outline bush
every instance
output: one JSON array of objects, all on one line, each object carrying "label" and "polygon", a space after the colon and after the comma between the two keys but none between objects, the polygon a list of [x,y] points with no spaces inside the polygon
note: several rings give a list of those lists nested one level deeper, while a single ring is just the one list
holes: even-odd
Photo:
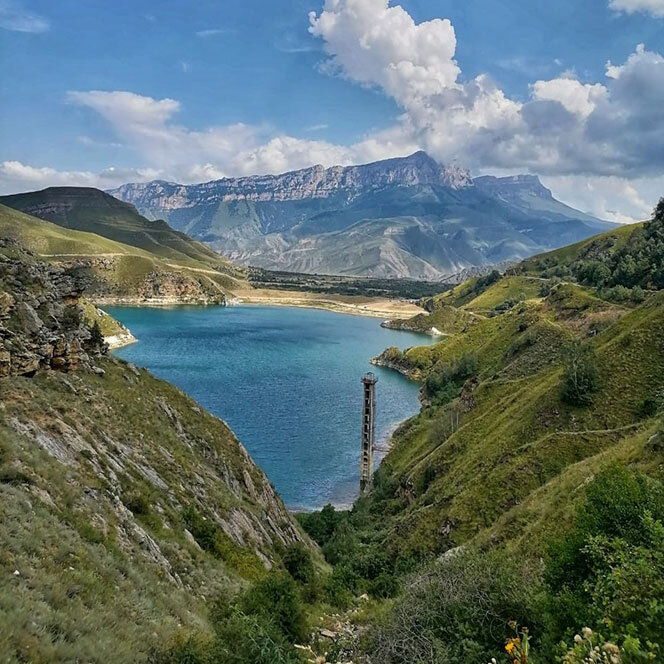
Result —
[{"label": "bush", "polygon": [[239,611],[233,611],[229,618],[217,627],[218,640],[214,650],[214,664],[301,664],[302,660],[295,650],[275,627],[272,622],[264,617],[246,615]]},{"label": "bush", "polygon": [[463,355],[452,362],[438,367],[426,377],[425,384],[425,388],[426,392],[435,404],[441,405],[450,401],[457,395],[459,387],[469,378],[477,373],[478,369],[478,359],[476,353],[464,353]]},{"label": "bush", "polygon": [[77,330],[82,323],[83,319],[83,313],[81,308],[76,305],[69,305],[64,308],[61,320],[61,326],[66,331],[70,331]]},{"label": "bush", "polygon": [[449,555],[412,580],[406,588],[405,595],[398,600],[388,622],[371,633],[369,649],[374,661],[384,664],[411,664],[415,662],[427,662],[431,664],[466,664],[470,662],[488,662],[492,657],[501,658],[505,641],[511,634],[509,620],[528,621],[531,627],[538,627],[533,621],[533,609],[538,575],[536,570],[503,552],[481,553],[469,550]]},{"label": "bush", "polygon": [[574,633],[584,626],[600,631],[614,642],[622,645],[628,640],[640,639],[642,645],[664,641],[664,484],[622,467],[616,466],[602,473],[588,486],[586,503],[578,510],[574,531],[551,543],[545,574],[548,593],[546,644],[551,649],[563,639],[570,643]]},{"label": "bush", "polygon": [[253,585],[242,597],[239,602],[239,608],[245,614],[271,621],[283,636],[291,642],[299,642],[305,639],[307,635],[305,617],[302,605],[295,582],[289,575],[271,572],[262,580]]},{"label": "bush", "polygon": [[347,517],[347,513],[336,511],[333,505],[327,504],[319,512],[299,513],[295,516],[307,534],[319,545],[323,546],[330,540],[339,524]]},{"label": "bush", "polygon": [[105,339],[100,327],[99,323],[96,319],[90,329],[90,343],[91,347],[98,349],[103,349],[105,346]]},{"label": "bush", "polygon": [[315,577],[315,572],[310,552],[300,542],[289,546],[284,553],[282,558],[284,566],[287,571],[294,580],[303,584],[309,583],[313,581]]},{"label": "bush", "polygon": [[599,387],[599,378],[596,364],[596,360],[593,346],[588,344],[575,343],[569,350],[566,356],[562,380],[562,398],[565,403],[574,406],[582,407],[591,405],[593,401],[593,395]]}]

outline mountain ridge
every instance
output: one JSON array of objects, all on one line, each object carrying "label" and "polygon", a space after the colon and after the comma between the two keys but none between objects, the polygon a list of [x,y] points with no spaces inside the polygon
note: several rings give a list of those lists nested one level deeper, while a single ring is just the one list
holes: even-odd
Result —
[{"label": "mountain ridge", "polygon": [[441,279],[465,269],[519,260],[616,227],[557,201],[535,175],[472,178],[465,168],[441,165],[422,151],[407,156],[356,166],[312,167],[284,174],[221,179],[201,184],[184,185],[160,181],[124,185],[108,193],[132,203],[149,219],[164,218],[173,227],[211,246],[233,261],[266,269],[326,274],[359,275],[387,278]]}]

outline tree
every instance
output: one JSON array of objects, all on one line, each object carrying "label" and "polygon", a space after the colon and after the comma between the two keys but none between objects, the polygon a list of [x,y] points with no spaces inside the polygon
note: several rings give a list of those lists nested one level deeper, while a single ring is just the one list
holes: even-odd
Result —
[{"label": "tree", "polygon": [[100,327],[99,323],[96,319],[90,329],[90,343],[92,347],[98,349],[102,349],[105,345],[105,339]]},{"label": "tree", "polygon": [[592,345],[577,342],[570,347],[565,363],[562,381],[562,400],[570,405],[583,407],[591,405],[593,401],[593,395],[599,387],[599,380],[594,349]]}]

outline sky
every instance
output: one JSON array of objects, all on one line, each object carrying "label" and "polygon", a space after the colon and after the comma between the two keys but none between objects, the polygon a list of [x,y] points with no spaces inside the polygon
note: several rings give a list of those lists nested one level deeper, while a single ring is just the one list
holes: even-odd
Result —
[{"label": "sky", "polygon": [[608,220],[631,221],[647,218],[664,189],[664,0],[465,0],[278,0],[113,0],[0,0],[0,192],[9,193],[65,184],[110,188],[124,183],[160,179],[191,183],[231,176],[281,172],[308,166],[363,163],[425,150],[437,160],[468,168],[474,174],[536,173],[560,200]]}]

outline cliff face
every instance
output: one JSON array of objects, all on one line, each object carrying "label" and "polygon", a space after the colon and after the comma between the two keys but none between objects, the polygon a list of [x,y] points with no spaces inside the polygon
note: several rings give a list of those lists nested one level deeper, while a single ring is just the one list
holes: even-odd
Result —
[{"label": "cliff face", "polygon": [[299,540],[309,546],[275,491],[224,422],[210,415],[179,390],[132,365],[107,356],[94,343],[80,310],[81,283],[66,271],[41,263],[9,241],[0,243],[1,356],[0,417],[0,613],[12,618],[0,625],[0,645],[11,661],[144,661],[151,648],[179,626],[199,626],[206,621],[208,600],[233,592],[248,579],[256,579],[279,560],[281,548]]},{"label": "cliff face", "polygon": [[183,185],[162,181],[124,185],[110,192],[122,200],[131,201],[140,209],[147,208],[167,210],[217,202],[242,201],[260,202],[293,201],[315,198],[327,198],[341,191],[347,199],[362,191],[368,191],[393,184],[405,186],[426,185],[441,185],[456,188],[472,186],[472,180],[467,170],[452,166],[442,166],[422,151],[408,157],[385,160],[364,165],[343,167],[337,166],[326,168],[320,165],[278,175],[267,175],[238,178],[226,178],[197,185]]},{"label": "cliff face", "polygon": [[466,169],[438,163],[422,151],[412,155],[358,166],[324,168],[319,166],[284,174],[222,179],[200,184],[183,185],[161,181],[123,185],[110,193],[137,206],[141,213],[152,219],[165,218],[170,225],[210,245],[235,262],[268,269],[321,274],[361,275],[383,278],[405,277],[430,280],[444,278],[467,269],[518,260],[537,253],[583,239],[613,227],[556,201],[535,175],[523,175],[499,178],[489,176],[473,179]]},{"label": "cliff face", "polygon": [[0,238],[0,264],[0,377],[22,375],[32,375],[39,370],[54,369],[65,371],[75,370],[82,362],[86,368],[90,367],[88,351],[97,350],[92,347],[89,328],[85,324],[79,307],[82,290],[82,284],[62,269],[38,263],[28,254],[19,249],[14,241],[4,238]]}]

